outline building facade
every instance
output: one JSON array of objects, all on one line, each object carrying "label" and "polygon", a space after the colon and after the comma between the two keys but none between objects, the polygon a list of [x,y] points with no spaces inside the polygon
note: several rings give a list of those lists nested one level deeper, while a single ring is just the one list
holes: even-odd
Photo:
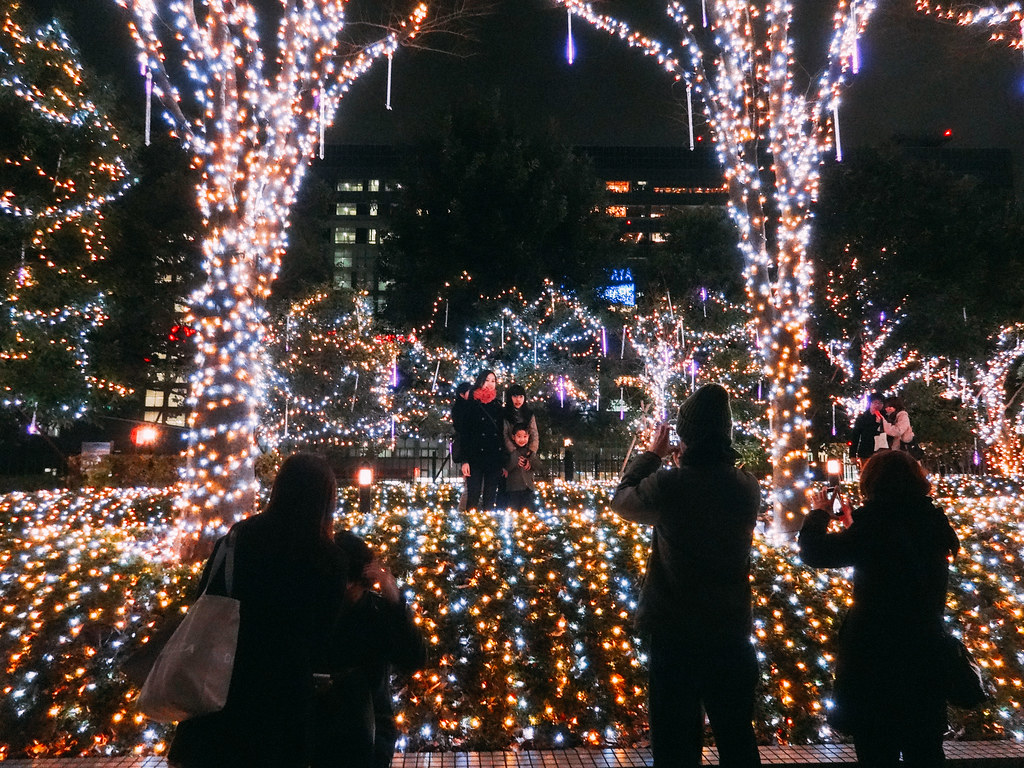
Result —
[{"label": "building facade", "polygon": [[[590,158],[604,189],[603,210],[620,222],[619,238],[636,246],[637,259],[667,240],[663,221],[672,211],[704,205],[724,206],[726,199],[725,184],[714,153],[703,149],[694,151],[675,147],[581,147],[577,150]],[[387,286],[379,277],[380,243],[387,230],[391,210],[398,201],[400,172],[407,148],[378,145],[338,145],[326,147],[325,158],[314,166],[314,171],[334,190],[334,212],[327,234],[335,285],[369,292],[379,307],[386,300]]]}]

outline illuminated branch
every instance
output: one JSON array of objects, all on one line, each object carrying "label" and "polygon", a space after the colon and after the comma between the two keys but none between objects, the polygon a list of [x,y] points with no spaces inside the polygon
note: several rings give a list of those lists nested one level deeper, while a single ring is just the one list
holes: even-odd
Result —
[{"label": "illuminated branch", "polygon": [[1001,5],[990,5],[984,6],[971,3],[954,2],[950,3],[934,3],[929,0],[917,0],[916,7],[918,11],[945,21],[951,21],[961,26],[990,28],[990,40],[1017,49],[1024,49],[1024,9],[1019,1]]},{"label": "illuminated branch", "polygon": [[[805,96],[795,89],[797,69],[789,32],[795,11],[787,0],[778,3],[707,0],[707,28],[692,25],[682,2],[674,2],[667,10],[678,26],[693,72],[686,80],[699,92],[728,186],[728,208],[738,230],[747,294],[757,325],[757,344],[771,388],[776,531],[787,534],[799,527],[801,513],[805,510],[807,417],[806,371],[800,360],[800,350],[806,345],[813,270],[807,254],[811,207],[817,199],[821,165],[835,138],[832,121],[837,115],[839,93],[849,73],[857,69],[857,41],[876,7],[874,0],[838,0],[834,9],[827,63],[813,95]],[[644,51],[667,50],[620,22],[594,13],[589,3],[573,0],[555,0],[596,27],[628,41],[645,40]]]}]

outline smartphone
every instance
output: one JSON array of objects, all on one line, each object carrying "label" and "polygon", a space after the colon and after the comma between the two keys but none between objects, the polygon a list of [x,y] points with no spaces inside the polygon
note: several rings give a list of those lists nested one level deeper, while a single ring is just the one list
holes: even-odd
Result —
[{"label": "smartphone", "polygon": [[676,447],[679,445],[679,437],[675,427],[670,425],[669,434],[669,445]]},{"label": "smartphone", "polygon": [[837,518],[842,516],[842,496],[839,486],[830,486],[828,490],[831,503],[831,512],[832,516]]}]

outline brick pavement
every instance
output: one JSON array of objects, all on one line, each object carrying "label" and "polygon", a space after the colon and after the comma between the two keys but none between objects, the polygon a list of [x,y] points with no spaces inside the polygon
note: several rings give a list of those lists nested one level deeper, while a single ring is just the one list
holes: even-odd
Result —
[{"label": "brick pavement", "polygon": [[[545,751],[397,753],[392,768],[645,768],[650,765],[649,749],[566,749]],[[977,742],[945,742],[948,768],[1024,768],[1024,743],[1007,740]],[[811,765],[854,766],[856,762],[852,746],[843,744],[761,747],[762,764],[775,767],[790,766],[794,768]],[[166,760],[157,757],[122,756],[105,758],[10,759],[3,762],[4,768],[167,768]],[[704,763],[710,765],[718,765],[715,749],[704,749]]]}]

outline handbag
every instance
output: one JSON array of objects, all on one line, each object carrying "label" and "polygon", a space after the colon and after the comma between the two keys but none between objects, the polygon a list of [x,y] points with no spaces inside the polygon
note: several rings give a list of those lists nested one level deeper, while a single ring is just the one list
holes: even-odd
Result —
[{"label": "handbag", "polygon": [[924,457],[924,452],[918,441],[916,435],[910,442],[902,445],[902,449],[908,453],[913,458],[917,461],[921,461]]},{"label": "handbag", "polygon": [[974,709],[982,705],[989,697],[980,667],[962,640],[946,633],[943,638],[943,654],[944,690],[947,702],[953,706],[966,709]]},{"label": "handbag", "polygon": [[[213,562],[206,587],[161,651],[147,677],[138,698],[137,707],[141,713],[158,722],[182,721],[199,715],[220,711],[226,704],[231,679],[238,636],[240,609],[239,601],[231,597],[235,536],[232,531],[218,552]],[[223,563],[226,591],[226,596],[208,594],[209,586]]]}]

